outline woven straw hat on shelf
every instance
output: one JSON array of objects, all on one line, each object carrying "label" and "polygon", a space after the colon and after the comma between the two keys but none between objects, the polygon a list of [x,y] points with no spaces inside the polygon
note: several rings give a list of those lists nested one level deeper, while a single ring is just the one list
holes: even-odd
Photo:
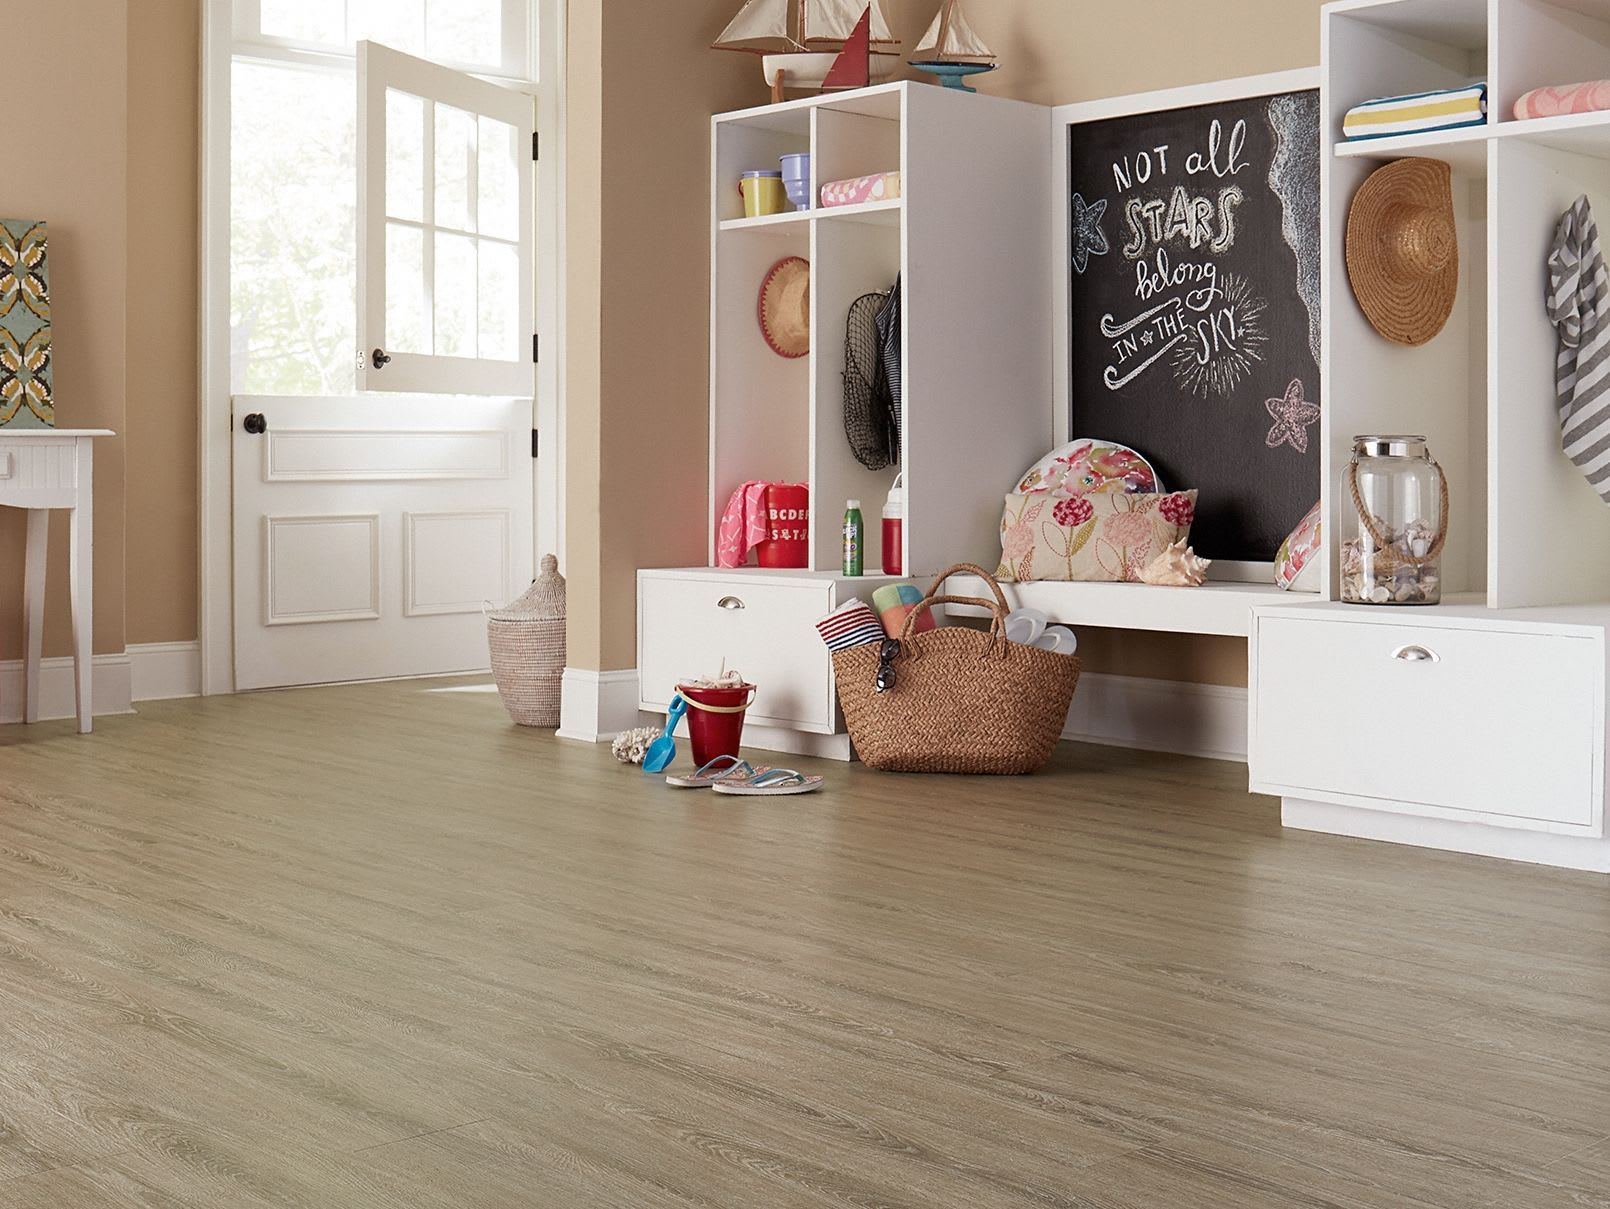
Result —
[{"label": "woven straw hat on shelf", "polygon": [[1346,234],[1346,264],[1354,294],[1369,323],[1386,338],[1412,347],[1426,343],[1441,331],[1451,314],[1458,288],[1459,257],[1449,164],[1428,158],[1409,158],[1389,163],[1371,174],[1355,194],[1349,212]]},{"label": "woven straw hat on shelf", "polygon": [[542,557],[540,574],[527,591],[507,607],[487,614],[492,669],[501,698],[512,719],[521,726],[554,727],[559,725],[561,680],[565,661],[566,586],[552,554]]}]

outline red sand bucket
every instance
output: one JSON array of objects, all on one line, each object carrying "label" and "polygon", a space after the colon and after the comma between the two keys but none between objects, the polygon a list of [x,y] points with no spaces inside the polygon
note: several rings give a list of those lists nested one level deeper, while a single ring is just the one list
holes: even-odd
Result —
[{"label": "red sand bucket", "polygon": [[688,703],[687,723],[695,768],[701,767],[719,755],[738,757],[745,713],[753,698],[755,686],[750,683],[736,688],[701,688],[679,685],[676,690]]},{"label": "red sand bucket", "polygon": [[766,497],[768,539],[756,544],[758,566],[770,568],[806,568],[809,564],[809,489],[807,485],[774,483],[768,487]]}]

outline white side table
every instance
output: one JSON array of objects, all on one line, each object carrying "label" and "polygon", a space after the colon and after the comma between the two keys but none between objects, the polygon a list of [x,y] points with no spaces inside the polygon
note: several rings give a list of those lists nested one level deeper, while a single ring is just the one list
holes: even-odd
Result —
[{"label": "white side table", "polygon": [[92,730],[93,528],[92,494],[94,438],[116,435],[103,429],[0,429],[0,506],[27,510],[24,629],[25,690],[24,717],[28,723],[39,718],[49,509],[63,509],[71,511],[70,586],[74,654],[76,710],[80,734]]}]

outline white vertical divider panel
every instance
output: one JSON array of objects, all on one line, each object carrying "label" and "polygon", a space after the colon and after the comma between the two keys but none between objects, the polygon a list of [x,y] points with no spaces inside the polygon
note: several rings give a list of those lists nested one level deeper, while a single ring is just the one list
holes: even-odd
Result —
[{"label": "white vertical divider panel", "polygon": [[[1443,563],[1444,592],[1484,591],[1487,583],[1486,291],[1484,265],[1487,249],[1484,157],[1454,167],[1454,194],[1462,272],[1456,305],[1443,331],[1427,344],[1411,349],[1387,341],[1370,326],[1355,300],[1345,267],[1345,231],[1350,200],[1369,174],[1393,157],[1336,157],[1334,153],[1345,109],[1365,98],[1460,85],[1485,66],[1486,0],[1410,0],[1395,4],[1362,4],[1326,9],[1323,28],[1322,187],[1324,191],[1322,359],[1324,530],[1328,556],[1323,595],[1334,600],[1337,594],[1337,556],[1347,509],[1340,483],[1356,433],[1422,431],[1449,476],[1453,523]],[[1426,35],[1445,30],[1449,42]]]},{"label": "white vertical divider panel", "polygon": [[1046,408],[1053,391],[1051,329],[1043,314],[1054,270],[1044,243],[1046,197],[1050,196],[1049,111],[1045,107],[925,86],[905,89],[903,169],[905,190],[903,364],[908,573],[921,577],[960,560],[994,563],[997,553],[1001,500],[1023,469],[1044,451],[1049,436]]},{"label": "white vertical divider panel", "polygon": [[1509,608],[1602,601],[1610,597],[1610,561],[1601,556],[1610,545],[1610,512],[1562,450],[1554,385],[1557,339],[1544,307],[1545,266],[1555,227],[1562,213],[1585,192],[1603,221],[1610,216],[1610,163],[1511,138],[1496,142],[1493,228],[1494,282],[1504,284],[1492,290],[1494,350],[1490,404],[1492,483],[1491,511],[1493,575],[1488,598],[1492,607]]}]

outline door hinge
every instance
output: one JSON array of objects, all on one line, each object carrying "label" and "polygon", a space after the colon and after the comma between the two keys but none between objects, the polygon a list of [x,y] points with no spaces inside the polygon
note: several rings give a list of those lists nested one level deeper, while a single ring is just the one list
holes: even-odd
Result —
[{"label": "door hinge", "polygon": [[532,345],[533,353],[533,363],[540,363],[540,338],[539,334],[533,334],[533,341]]},{"label": "door hinge", "polygon": [[531,457],[536,460],[539,456],[539,431],[533,427],[531,434]]},{"label": "door hinge", "polygon": [[540,135],[538,131],[533,131],[532,138],[532,157],[533,161],[540,161]]}]

